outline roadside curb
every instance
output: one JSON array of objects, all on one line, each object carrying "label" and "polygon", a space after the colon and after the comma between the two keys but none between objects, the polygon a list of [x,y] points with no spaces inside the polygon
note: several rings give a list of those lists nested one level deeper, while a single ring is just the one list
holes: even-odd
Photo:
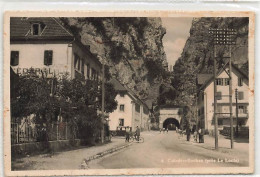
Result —
[{"label": "roadside curb", "polygon": [[81,165],[81,169],[87,169],[88,167],[87,163],[93,160],[95,160],[99,158],[103,157],[109,154],[111,154],[122,149],[126,148],[134,143],[127,143],[127,144],[119,146],[106,150],[102,152],[98,153],[97,154],[84,159]]}]

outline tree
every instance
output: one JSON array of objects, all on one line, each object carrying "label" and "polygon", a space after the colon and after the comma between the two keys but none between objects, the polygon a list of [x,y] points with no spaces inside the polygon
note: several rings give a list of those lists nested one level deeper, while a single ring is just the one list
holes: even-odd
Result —
[{"label": "tree", "polygon": [[[35,115],[35,122],[42,125],[46,124],[47,129],[50,124],[54,121],[58,121],[58,117],[62,117],[69,125],[70,129],[73,133],[73,139],[77,136],[80,138],[97,137],[102,124],[100,115],[98,115],[97,110],[101,108],[101,87],[99,82],[92,80],[85,80],[82,78],[68,79],[68,75],[64,75],[61,79],[53,78],[47,78],[37,75],[30,71],[29,74],[20,76],[18,82],[15,92],[16,92],[15,97],[11,97],[11,115],[19,120],[27,116]],[[106,95],[105,99],[106,103],[105,110],[108,113],[113,111],[117,107],[117,103],[115,100],[116,92],[110,84],[105,84],[106,91]]]}]

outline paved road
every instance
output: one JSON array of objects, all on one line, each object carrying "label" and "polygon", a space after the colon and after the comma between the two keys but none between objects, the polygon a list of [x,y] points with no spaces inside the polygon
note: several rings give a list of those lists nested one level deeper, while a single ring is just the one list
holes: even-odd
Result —
[{"label": "paved road", "polygon": [[231,166],[229,167],[238,166],[248,166],[248,152],[242,153],[238,150],[233,150],[226,148],[222,148],[218,151],[212,150],[212,148],[199,143],[189,142],[185,141],[185,138],[179,138],[175,132],[171,131],[169,133],[149,132],[145,132],[142,134],[145,139],[145,143],[135,143],[131,146],[123,150],[113,154],[106,156],[101,159],[92,161],[88,163],[89,168],[96,169],[96,168],[105,169],[133,168],[155,168],[188,167],[215,167],[217,166],[224,167]]}]

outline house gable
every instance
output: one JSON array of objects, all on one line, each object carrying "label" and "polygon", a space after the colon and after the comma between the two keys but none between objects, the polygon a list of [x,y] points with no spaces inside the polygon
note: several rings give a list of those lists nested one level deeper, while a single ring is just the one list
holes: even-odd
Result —
[{"label": "house gable", "polygon": [[[52,17],[31,18],[21,17],[11,17],[10,20],[10,40],[12,44],[12,42],[25,41],[35,41],[40,42],[38,41],[53,40],[73,40],[74,38],[73,34],[70,32],[63,26],[56,19]],[[39,27],[39,34],[35,35],[33,35],[33,25],[37,25],[38,23]]]},{"label": "house gable", "polygon": [[[232,65],[232,73],[243,77],[245,80],[242,81],[248,85],[248,76],[237,67],[233,64]],[[205,90],[214,80],[214,76],[213,76],[201,86],[199,90]],[[227,72],[226,74],[223,68],[221,68],[217,73],[217,75],[216,73],[217,79],[221,74],[225,73],[227,76]],[[228,63],[225,68],[227,69],[229,67]]]}]

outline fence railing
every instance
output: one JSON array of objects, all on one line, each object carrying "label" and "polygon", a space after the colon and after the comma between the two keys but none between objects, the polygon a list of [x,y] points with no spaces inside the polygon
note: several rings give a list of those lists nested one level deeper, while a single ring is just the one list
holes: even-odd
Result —
[{"label": "fence railing", "polygon": [[14,144],[19,144],[33,142],[50,141],[63,140],[67,140],[73,137],[74,136],[75,137],[69,127],[67,122],[61,122],[53,123],[48,126],[41,126],[38,124],[21,124],[11,122],[11,143]]}]

